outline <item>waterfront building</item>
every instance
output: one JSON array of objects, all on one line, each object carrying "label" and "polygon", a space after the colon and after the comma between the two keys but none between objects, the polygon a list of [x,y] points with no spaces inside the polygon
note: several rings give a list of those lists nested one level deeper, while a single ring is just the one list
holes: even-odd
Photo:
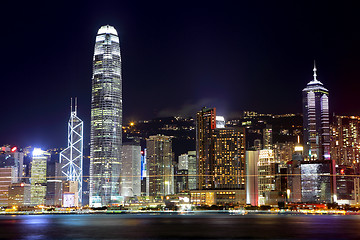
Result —
[{"label": "waterfront building", "polygon": [[18,180],[18,171],[17,167],[11,166],[7,166],[5,167],[1,167],[0,170],[0,206],[6,206],[8,205],[9,187],[12,183],[16,183]]},{"label": "waterfront building", "polygon": [[176,172],[176,178],[175,176],[176,182],[176,193],[179,193],[183,191],[187,191],[189,189],[188,174],[189,158],[188,154],[181,154],[178,158],[178,162]]},{"label": "waterfront building", "polygon": [[146,190],[148,196],[157,196],[159,197],[174,194],[174,168],[172,163],[173,159],[172,145],[172,141],[170,136],[158,135],[151,136],[146,140],[147,154],[147,160],[146,158],[147,166],[147,192]]},{"label": "waterfront building", "polygon": [[199,206],[203,205],[212,206],[214,205],[219,206],[232,206],[245,205],[246,203],[246,190],[191,190],[190,193],[190,201],[192,205],[196,205]]},{"label": "waterfront building", "polygon": [[62,206],[65,207],[78,207],[79,205],[79,194],[78,196],[79,190],[78,192],[79,186],[79,182],[77,181],[63,181],[63,195]]},{"label": "waterfront building", "polygon": [[29,206],[31,203],[31,186],[30,184],[22,183],[14,183],[9,186],[8,195],[8,206],[20,206],[18,207],[25,206]]},{"label": "waterfront building", "polygon": [[121,60],[119,38],[117,32],[113,26],[106,25],[101,27],[97,33],[93,61],[92,93],[91,108],[91,126],[90,149],[90,206],[95,206],[116,205],[120,204],[120,174],[122,134],[122,88],[121,65]]},{"label": "waterfront building", "polygon": [[269,149],[262,149],[264,150],[259,150],[258,171],[258,203],[259,205],[263,205],[267,204],[267,200],[268,200],[267,196],[268,192],[270,192],[276,190],[276,176],[277,172],[278,162],[274,159],[273,150]]},{"label": "waterfront building", "polygon": [[245,189],[246,176],[245,175],[246,170],[245,147],[245,133],[244,128],[236,127],[230,128],[220,128],[214,129],[212,138],[213,140],[213,156],[211,156],[213,165],[209,168],[213,170],[213,178],[212,189]]},{"label": "waterfront building", "polygon": [[304,146],[300,145],[300,142],[298,137],[298,142],[295,146],[294,149],[294,153],[291,160],[287,162],[287,195],[287,201],[290,202],[294,203],[298,203],[302,201],[302,196],[301,175],[301,163],[304,159],[303,158],[303,147]]},{"label": "waterfront building", "polygon": [[189,190],[193,190],[197,188],[197,178],[196,173],[197,175],[196,156],[196,151],[188,151],[187,156],[188,154],[188,188]]},{"label": "waterfront building", "polygon": [[128,197],[141,196],[141,148],[139,144],[134,142],[130,142],[128,143],[124,143],[122,147],[121,175],[121,179],[120,188],[121,196]]},{"label": "waterfront building", "polygon": [[356,204],[358,207],[360,203],[360,179],[357,175],[356,177],[354,177],[354,204]]},{"label": "waterfront building", "polygon": [[[82,203],[83,167],[83,122],[77,115],[77,99],[75,99],[75,107],[73,110],[72,102],[71,98],[71,105],[70,118],[68,124],[68,146],[60,154],[60,162],[62,166],[61,172],[67,181],[77,181],[79,184],[78,191],[78,195],[79,205],[83,204]],[[57,181],[57,185],[60,185],[61,179],[55,179],[54,185]]]},{"label": "waterfront building", "polygon": [[46,172],[47,180],[46,197],[45,204],[48,206],[61,206],[62,204],[62,195],[63,191],[62,190],[63,176],[61,172],[61,165],[59,157],[59,152],[57,151],[51,151],[51,156],[50,161],[47,162]]},{"label": "waterfront building", "polygon": [[[197,113],[196,124],[197,168],[198,190],[211,189],[245,189],[245,173],[246,169],[245,164],[245,130],[241,127],[224,127],[224,124],[219,124],[219,120],[224,122],[223,117],[219,118],[216,117],[216,108],[210,109],[204,108]],[[220,125],[220,129],[216,127]]]},{"label": "waterfront building", "polygon": [[302,198],[302,202],[307,203],[332,203],[332,177],[330,174],[332,166],[330,161],[317,161],[303,161],[301,164],[301,180]]},{"label": "waterfront building", "polygon": [[352,166],[359,174],[360,152],[360,116],[334,116],[333,121],[331,128],[331,156],[334,160],[337,165],[348,166]]},{"label": "waterfront building", "polygon": [[329,114],[329,91],[325,88],[321,82],[317,80],[317,69],[314,62],[314,75],[314,79],[310,81],[307,85],[303,90],[303,110],[304,142],[304,149],[305,159],[316,160],[330,160],[330,137]]},{"label": "waterfront building", "polygon": [[255,150],[248,150],[250,151],[246,151],[246,204],[248,204],[254,206],[258,206],[258,167],[259,155],[259,151]]},{"label": "waterfront building", "polygon": [[[330,134],[329,111],[329,92],[317,78],[317,69],[314,62],[313,74],[314,78],[308,83],[306,88],[303,89],[303,101],[304,151],[304,161],[301,167],[302,175],[302,200],[305,202],[327,202],[336,201],[336,172],[334,159],[331,159],[330,146]],[[323,174],[331,176],[323,178],[318,174]],[[328,192],[325,194],[324,188],[330,187]],[[313,166],[312,164],[305,161],[316,161]],[[323,190],[319,189],[320,185],[321,184]],[[311,173],[315,175],[313,177],[309,175]],[[327,181],[331,181],[329,185],[327,185]],[[329,172],[324,172],[326,170]]]},{"label": "waterfront building", "polygon": [[30,178],[31,186],[31,205],[45,205],[45,201],[47,186],[47,180],[46,176],[47,170],[47,163],[49,160],[51,156],[48,152],[44,151],[43,151],[39,148],[34,148],[32,155],[31,170],[31,180]]},{"label": "waterfront building", "polygon": [[204,108],[196,114],[196,143],[197,165],[197,181],[198,187],[196,188],[200,190],[205,189],[212,189],[213,187],[213,151],[213,132],[216,128],[216,108],[208,109],[209,108]]},{"label": "waterfront building", "polygon": [[354,181],[355,177],[354,170],[352,167],[342,165],[337,165],[336,168],[336,180],[337,192],[336,190],[337,196],[337,203],[340,204],[349,204],[347,205],[353,204],[355,198],[354,197]]}]

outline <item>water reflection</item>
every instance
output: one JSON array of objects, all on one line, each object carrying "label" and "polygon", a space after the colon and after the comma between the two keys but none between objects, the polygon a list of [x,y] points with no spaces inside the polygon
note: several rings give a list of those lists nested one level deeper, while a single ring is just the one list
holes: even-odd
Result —
[{"label": "water reflection", "polygon": [[0,216],[0,222],[1,230],[0,239],[194,239],[198,238],[205,239],[360,239],[360,216],[293,216],[271,215],[257,215],[233,216],[222,214],[192,215],[117,215],[96,214],[92,215],[54,215]]}]

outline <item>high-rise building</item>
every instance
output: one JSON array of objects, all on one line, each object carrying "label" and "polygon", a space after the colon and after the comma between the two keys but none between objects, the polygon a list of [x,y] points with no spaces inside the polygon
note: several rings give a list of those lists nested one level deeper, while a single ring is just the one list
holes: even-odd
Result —
[{"label": "high-rise building", "polygon": [[[62,173],[67,181],[78,181],[78,195],[79,205],[83,204],[82,203],[83,164],[83,122],[77,115],[77,101],[75,98],[75,107],[73,110],[72,101],[71,99],[71,111],[70,118],[68,124],[68,147],[63,150],[60,154],[60,162],[62,165]],[[58,178],[54,180],[59,180]]]},{"label": "high-rise building", "polygon": [[8,146],[4,146],[0,148],[0,168],[5,167],[9,167],[11,166],[16,168],[17,170],[17,182],[20,182],[23,176],[24,168],[23,169],[24,161],[24,152],[19,151],[19,150],[16,146],[12,147]]},{"label": "high-rise building", "polygon": [[78,181],[63,181],[63,202],[62,200],[63,207],[75,207],[79,206],[79,202],[78,198],[79,198],[78,192],[79,185]]},{"label": "high-rise building", "polygon": [[198,190],[212,189],[245,189],[245,173],[246,169],[245,162],[245,132],[244,128],[236,127],[227,127],[223,124],[219,124],[219,122],[225,122],[224,117],[216,117],[216,108],[210,109],[204,108],[197,113],[196,122],[196,136],[197,158],[197,168]]},{"label": "high-rise building", "polygon": [[97,33],[93,61],[92,93],[91,110],[91,128],[90,151],[90,205],[93,206],[115,205],[120,203],[120,171],[122,135],[122,88],[121,65],[121,60],[119,38],[114,27],[107,25],[101,27]]},{"label": "high-rise building", "polygon": [[18,170],[16,167],[12,166],[7,166],[9,167],[4,167],[0,168],[0,206],[7,206],[8,202],[8,196],[9,187],[12,183],[16,183],[18,178],[17,177]]},{"label": "high-rise building", "polygon": [[212,148],[213,140],[213,132],[216,128],[216,108],[208,109],[209,108],[204,108],[196,114],[196,141],[197,163],[197,181],[198,187],[196,188],[200,190],[207,189],[213,189],[213,171],[214,173],[213,165],[213,146]]},{"label": "high-rise building", "polygon": [[246,151],[246,203],[251,205],[254,206],[258,206],[258,166],[259,154],[259,150],[252,150],[250,151]]},{"label": "high-rise building", "polygon": [[245,143],[245,132],[244,128],[234,127],[230,128],[218,128],[213,131],[213,151],[214,155],[212,157],[213,181],[212,185],[213,189],[245,189],[246,175]]},{"label": "high-rise building", "polygon": [[147,154],[147,182],[148,180],[147,189],[147,195],[152,196],[162,196],[169,195],[174,193],[174,170],[172,162],[173,160],[172,146],[172,142],[171,137],[162,135],[157,135],[155,136],[151,136],[146,140]]},{"label": "high-rise building", "polygon": [[275,159],[274,160],[273,150],[265,149],[259,151],[258,168],[258,203],[261,205],[267,204],[267,195],[265,194],[268,194],[276,189],[276,183],[277,163]]},{"label": "high-rise building", "polygon": [[332,179],[335,177],[330,175],[331,170],[332,166],[331,165],[331,161],[303,161],[301,164],[301,180],[302,198],[302,202],[309,203],[331,203],[333,200]]},{"label": "high-rise building", "polygon": [[300,143],[300,139],[298,136],[298,143],[295,145],[294,150],[291,161],[286,162],[287,168],[287,201],[290,202],[297,203],[301,202],[302,197],[301,176],[301,163],[303,160],[303,147]]},{"label": "high-rise building", "polygon": [[359,171],[360,155],[359,149],[360,147],[360,116],[334,116],[332,125],[331,129],[332,133],[331,140],[331,155],[332,159],[334,159],[336,164],[339,165],[352,166]]},{"label": "high-rise building", "polygon": [[303,115],[304,137],[304,149],[305,159],[316,160],[330,160],[330,137],[329,114],[329,92],[317,78],[316,67],[314,62],[314,75],[314,79],[310,81],[307,85],[303,90]]},{"label": "high-rise building", "polygon": [[131,143],[124,143],[122,147],[121,175],[120,192],[122,197],[128,197],[141,196],[141,146],[137,143],[129,142]]},{"label": "high-rise building", "polygon": [[63,181],[63,177],[61,173],[61,164],[58,157],[53,157],[53,154],[50,161],[47,164],[46,170],[47,174],[47,184],[46,197],[45,204],[48,206],[60,206],[62,205]]},{"label": "high-rise building", "polygon": [[196,158],[196,151],[188,151],[188,188],[189,190],[193,190],[197,188],[197,175],[196,177],[197,172],[197,168],[196,163],[197,163]]},{"label": "high-rise building", "polygon": [[354,188],[354,181],[355,177],[354,170],[352,167],[346,166],[339,166],[337,165],[336,169],[336,173],[337,199],[337,203],[340,204],[352,204],[354,198],[353,194],[355,189]]},{"label": "high-rise building", "polygon": [[21,182],[23,183],[16,183],[12,184],[9,186],[8,195],[8,206],[29,206],[31,203],[31,188],[30,184],[28,184]]},{"label": "high-rise building", "polygon": [[47,187],[47,180],[46,176],[47,170],[47,163],[49,160],[51,156],[49,153],[38,148],[35,148],[33,151],[31,166],[31,180],[30,178],[31,186],[31,205],[43,205],[45,204],[45,200]]},{"label": "high-rise building", "polygon": [[187,191],[189,189],[188,178],[188,170],[189,158],[188,154],[181,154],[178,158],[178,162],[176,170],[176,178],[175,176],[176,182],[176,188],[175,192],[178,193],[183,191]]}]

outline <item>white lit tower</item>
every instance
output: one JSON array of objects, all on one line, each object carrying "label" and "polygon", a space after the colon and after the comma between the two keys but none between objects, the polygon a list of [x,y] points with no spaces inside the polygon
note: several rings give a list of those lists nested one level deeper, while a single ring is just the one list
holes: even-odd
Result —
[{"label": "white lit tower", "polygon": [[78,184],[78,196],[79,204],[81,207],[82,199],[83,173],[83,122],[77,115],[77,101],[75,98],[75,107],[73,110],[72,101],[71,99],[71,113],[70,118],[68,124],[68,147],[63,150],[60,154],[60,163],[62,164],[62,168],[61,173],[65,176],[67,181],[76,181]]},{"label": "white lit tower", "polygon": [[117,205],[121,202],[119,185],[120,185],[121,156],[122,134],[122,89],[121,66],[121,60],[119,38],[114,27],[107,25],[101,27],[97,33],[93,59],[92,93],[91,108],[91,128],[90,151],[90,206],[97,207],[109,205]]},{"label": "white lit tower", "polygon": [[304,133],[304,154],[305,159],[312,160],[330,160],[330,135],[329,112],[329,91],[325,88],[321,82],[317,80],[316,66],[314,61],[314,66],[313,73],[314,79],[310,81],[307,85],[303,90],[303,111]]}]

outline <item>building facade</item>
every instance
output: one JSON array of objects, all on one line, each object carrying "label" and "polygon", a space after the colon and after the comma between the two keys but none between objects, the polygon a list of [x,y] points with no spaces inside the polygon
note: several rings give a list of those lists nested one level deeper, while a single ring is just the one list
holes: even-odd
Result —
[{"label": "building facade", "polygon": [[9,190],[8,196],[9,194],[8,201],[8,206],[19,206],[17,207],[25,206],[29,206],[31,203],[31,188],[30,184],[22,183],[14,183],[9,186]]},{"label": "building facade", "polygon": [[49,153],[38,148],[35,148],[33,152],[32,160],[31,165],[31,176],[30,180],[31,184],[31,205],[45,205],[45,200],[47,188],[47,163],[49,160],[51,156]]},{"label": "building facade", "polygon": [[93,61],[92,93],[91,108],[91,128],[90,151],[90,205],[95,206],[116,205],[120,203],[120,174],[122,134],[122,88],[121,65],[121,60],[119,38],[114,27],[107,25],[101,27],[98,31],[96,38]]},{"label": "building facade", "polygon": [[274,158],[273,150],[267,149],[263,149],[265,150],[259,150],[258,169],[258,203],[259,205],[263,205],[267,204],[267,197],[266,199],[268,193],[275,190],[276,188],[276,179],[277,167],[278,163]]},{"label": "building facade", "polygon": [[83,174],[83,122],[77,115],[77,104],[75,98],[75,109],[73,109],[71,102],[71,111],[70,118],[68,124],[68,146],[60,154],[60,163],[62,164],[62,168],[61,172],[67,181],[76,181],[79,183],[78,192],[78,198],[79,202],[78,205],[82,205],[82,196]]},{"label": "building facade", "polygon": [[120,188],[121,196],[128,197],[141,196],[141,146],[136,143],[125,143],[122,147],[122,151],[121,174],[121,181]]},{"label": "building facade", "polygon": [[314,63],[314,79],[307,84],[306,88],[303,89],[303,110],[304,142],[304,151],[305,159],[316,160],[330,160],[330,134],[329,111],[329,91],[325,88],[321,82],[317,80],[316,67]]},{"label": "building facade", "polygon": [[204,108],[196,114],[196,143],[197,165],[197,181],[198,187],[196,188],[200,190],[205,189],[213,189],[213,175],[214,171],[213,166],[213,154],[214,156],[213,147],[213,132],[216,128],[216,109],[214,108],[210,109]]},{"label": "building facade", "polygon": [[338,165],[352,166],[359,173],[360,151],[359,153],[360,145],[360,116],[334,116],[333,121],[331,128],[331,156],[334,161]]},{"label": "building facade", "polygon": [[172,162],[173,160],[172,143],[171,137],[162,135],[158,135],[154,136],[150,136],[146,141],[147,153],[147,192],[146,190],[148,196],[157,196],[159,197],[174,194],[174,168]]},{"label": "building facade", "polygon": [[188,188],[189,190],[193,190],[197,188],[198,184],[197,183],[197,166],[196,151],[188,151]]},{"label": "building facade", "polygon": [[213,138],[213,165],[212,167],[214,176],[213,177],[213,185],[212,183],[214,189],[245,189],[246,175],[245,143],[245,130],[242,128],[232,127],[234,128],[219,128],[214,130],[212,140]]}]

